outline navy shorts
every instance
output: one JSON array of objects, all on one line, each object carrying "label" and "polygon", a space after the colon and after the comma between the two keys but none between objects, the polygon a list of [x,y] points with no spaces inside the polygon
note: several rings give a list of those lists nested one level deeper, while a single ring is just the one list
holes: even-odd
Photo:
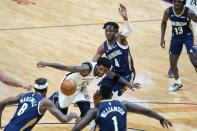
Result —
[{"label": "navy shorts", "polygon": [[[106,75],[99,83],[98,85],[100,86],[105,83],[112,84],[113,85],[114,84],[114,85],[113,90],[113,92],[119,91],[118,92],[118,96],[121,96],[122,94],[121,89],[122,89],[126,86],[123,84],[118,82],[116,83],[115,84],[113,82],[112,78]],[[131,78],[133,77],[131,76],[135,77],[133,75],[134,73],[131,74],[122,76],[121,76],[124,80],[128,81],[128,82],[133,82],[134,79]],[[131,79],[133,80],[131,81],[131,80]]]},{"label": "navy shorts", "polygon": [[172,37],[169,51],[170,54],[180,55],[182,51],[183,45],[187,46],[186,47],[187,53],[196,52],[197,52],[192,46],[194,45],[194,39],[193,38],[189,39],[181,39],[183,40],[177,39],[173,39]]}]

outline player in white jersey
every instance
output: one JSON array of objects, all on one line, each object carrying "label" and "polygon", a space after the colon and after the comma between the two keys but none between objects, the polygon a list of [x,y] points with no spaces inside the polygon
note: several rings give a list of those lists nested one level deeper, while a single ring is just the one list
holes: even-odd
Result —
[{"label": "player in white jersey", "polygon": [[76,93],[70,96],[67,96],[62,93],[60,89],[59,92],[59,100],[58,98],[59,103],[59,107],[61,111],[65,114],[67,114],[68,108],[69,106],[72,102],[74,97],[75,97],[75,101],[73,102],[78,102],[79,100],[79,103],[77,103],[80,109],[81,113],[81,117],[83,117],[85,114],[90,108],[90,100],[88,95],[87,88],[86,86],[93,80],[98,79],[96,78],[101,77],[105,74],[109,75],[111,77],[116,80],[119,79],[119,83],[120,82],[128,86],[133,90],[133,88],[139,88],[139,83],[130,83],[121,78],[110,71],[111,63],[111,62],[108,58],[104,57],[102,57],[96,62],[86,62],[79,66],[68,66],[56,63],[38,62],[37,65],[39,67],[47,67],[45,66],[51,67],[62,70],[71,72],[65,76],[63,80],[66,79],[71,79],[75,81],[77,85],[77,89]]},{"label": "player in white jersey", "polygon": [[[197,15],[197,0],[186,0],[186,6],[190,8],[192,10],[193,10],[196,15]],[[194,30],[195,35],[197,38],[197,23],[196,23],[192,21],[192,25]]]}]

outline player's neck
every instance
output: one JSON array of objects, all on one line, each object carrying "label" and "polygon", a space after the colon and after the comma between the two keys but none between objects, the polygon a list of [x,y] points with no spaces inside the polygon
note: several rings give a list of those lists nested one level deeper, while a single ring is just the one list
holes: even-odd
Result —
[{"label": "player's neck", "polygon": [[182,8],[174,10],[177,15],[183,14],[182,13],[184,9],[184,7],[182,7]]},{"label": "player's neck", "polygon": [[110,48],[112,48],[115,42],[115,40],[110,40],[112,41],[107,40],[107,43]]}]

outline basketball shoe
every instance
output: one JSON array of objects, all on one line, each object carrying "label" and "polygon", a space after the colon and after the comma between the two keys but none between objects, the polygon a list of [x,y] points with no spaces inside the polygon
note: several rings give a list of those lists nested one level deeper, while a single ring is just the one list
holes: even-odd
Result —
[{"label": "basketball shoe", "polygon": [[175,91],[183,87],[183,85],[182,84],[178,84],[176,83],[170,87],[169,90],[171,92]]}]

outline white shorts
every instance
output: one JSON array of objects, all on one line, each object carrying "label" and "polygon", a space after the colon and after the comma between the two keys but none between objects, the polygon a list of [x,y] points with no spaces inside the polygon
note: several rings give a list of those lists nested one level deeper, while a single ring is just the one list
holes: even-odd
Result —
[{"label": "white shorts", "polygon": [[[59,99],[58,100],[60,108],[70,107],[68,106],[71,104],[76,93],[76,92],[72,95],[71,96],[67,96],[62,93],[60,89],[60,85],[59,88]],[[61,84],[63,81],[63,80],[68,79],[72,79],[73,75],[67,75],[69,76],[66,75],[62,80]]]},{"label": "white shorts", "polygon": [[69,107],[69,106],[73,101],[74,99],[74,103],[76,103],[80,101],[86,101],[90,102],[90,99],[88,94],[87,87],[86,88],[85,86],[83,91],[78,90],[75,92],[76,93],[70,96],[67,96],[62,93],[60,89],[59,92],[59,104],[60,108],[62,108]]},{"label": "white shorts", "polygon": [[[74,103],[81,101],[90,101],[89,95],[88,94],[87,87],[83,87],[83,89],[84,90],[80,91],[81,90],[81,86],[80,88],[78,85],[77,90],[73,95],[69,96],[64,95],[61,91],[59,86],[59,104],[60,108],[62,108],[69,107],[69,106],[73,101],[74,99]],[[73,75],[68,75],[70,76],[65,76],[64,79],[61,81],[65,80],[65,78],[68,79],[72,79]]]}]

